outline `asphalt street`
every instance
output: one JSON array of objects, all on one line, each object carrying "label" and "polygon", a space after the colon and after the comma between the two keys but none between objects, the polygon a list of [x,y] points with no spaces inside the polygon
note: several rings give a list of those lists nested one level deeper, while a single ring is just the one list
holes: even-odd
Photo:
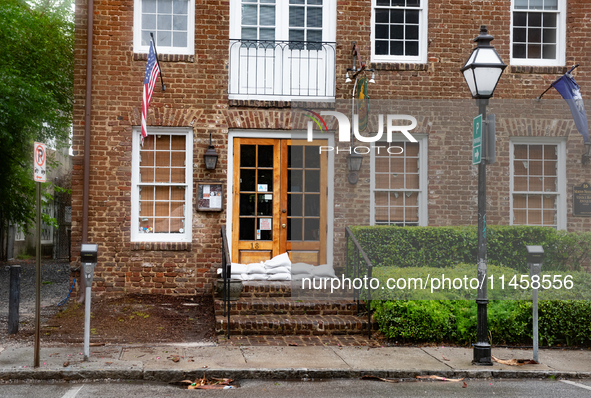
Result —
[{"label": "asphalt street", "polygon": [[248,380],[240,381],[240,387],[232,390],[189,390],[161,383],[141,382],[109,381],[86,383],[35,383],[0,384],[0,397],[21,398],[84,398],[115,397],[173,397],[177,398],[202,396],[213,397],[274,398],[324,397],[328,398],[357,397],[473,397],[530,397],[535,398],[554,397],[591,397],[591,380],[474,380],[466,379],[466,387],[460,382],[420,381],[409,380],[395,383],[349,379],[318,381],[282,381]]}]

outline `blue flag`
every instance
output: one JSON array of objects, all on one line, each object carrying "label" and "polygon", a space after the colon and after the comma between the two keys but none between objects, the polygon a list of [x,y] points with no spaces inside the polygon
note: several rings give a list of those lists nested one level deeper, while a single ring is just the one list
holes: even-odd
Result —
[{"label": "blue flag", "polygon": [[579,132],[583,137],[585,143],[589,141],[589,131],[587,119],[582,98],[579,87],[570,73],[566,73],[562,77],[555,81],[552,85],[561,95],[565,99],[569,106],[576,126]]}]

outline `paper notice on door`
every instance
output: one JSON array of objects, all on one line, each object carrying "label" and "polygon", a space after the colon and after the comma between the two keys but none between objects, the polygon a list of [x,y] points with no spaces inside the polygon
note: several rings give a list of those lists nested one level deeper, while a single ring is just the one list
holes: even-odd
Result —
[{"label": "paper notice on door", "polygon": [[268,184],[258,184],[257,189],[258,192],[267,192],[268,190]]},{"label": "paper notice on door", "polygon": [[222,200],[221,196],[221,192],[211,192],[210,195],[209,200],[210,198],[210,205],[209,203],[210,208],[221,208],[221,200]]},{"label": "paper notice on door", "polygon": [[272,219],[262,218],[258,220],[260,220],[260,230],[271,230],[272,228]]}]

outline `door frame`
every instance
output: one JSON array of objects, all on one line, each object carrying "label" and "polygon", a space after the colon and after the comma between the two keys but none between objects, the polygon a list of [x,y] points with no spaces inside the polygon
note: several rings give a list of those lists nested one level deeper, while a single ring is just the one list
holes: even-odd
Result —
[{"label": "door frame", "polygon": [[[295,131],[291,132],[279,131],[257,130],[244,130],[236,129],[229,131],[228,137],[227,156],[227,168],[226,172],[227,176],[226,205],[226,229],[231,237],[233,218],[233,182],[234,138],[285,139],[298,139],[307,140],[307,132],[303,131]],[[333,264],[334,218],[334,151],[329,151],[327,162],[327,202],[326,221],[327,225],[326,242],[326,260],[328,264]],[[335,138],[333,133],[327,133],[314,132],[313,140],[327,140],[327,146],[334,147]],[[232,239],[228,239],[229,252],[232,253]]]}]

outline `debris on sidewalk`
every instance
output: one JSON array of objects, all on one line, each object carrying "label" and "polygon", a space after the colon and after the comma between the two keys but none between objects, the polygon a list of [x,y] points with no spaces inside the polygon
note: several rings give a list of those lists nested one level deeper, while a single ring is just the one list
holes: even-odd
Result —
[{"label": "debris on sidewalk", "polygon": [[397,383],[401,380],[393,379],[387,379],[371,375],[364,375],[359,379],[364,380],[370,380],[381,381],[391,383]]},{"label": "debris on sidewalk", "polygon": [[224,389],[237,388],[236,386],[231,384],[235,380],[227,378],[214,378],[208,379],[203,376],[203,378],[194,381],[188,380],[183,380],[178,382],[174,382],[168,383],[174,385],[178,385],[182,387],[187,387],[187,389]]},{"label": "debris on sidewalk", "polygon": [[507,360],[499,359],[493,356],[491,356],[492,360],[498,363],[511,366],[522,366],[528,364],[539,364],[539,363],[532,359],[511,359]]},{"label": "debris on sidewalk", "polygon": [[452,379],[434,375],[427,375],[421,376],[423,375],[419,375],[415,377],[418,379],[428,379],[444,381],[455,382],[459,382],[464,380],[464,378],[456,379]]}]

